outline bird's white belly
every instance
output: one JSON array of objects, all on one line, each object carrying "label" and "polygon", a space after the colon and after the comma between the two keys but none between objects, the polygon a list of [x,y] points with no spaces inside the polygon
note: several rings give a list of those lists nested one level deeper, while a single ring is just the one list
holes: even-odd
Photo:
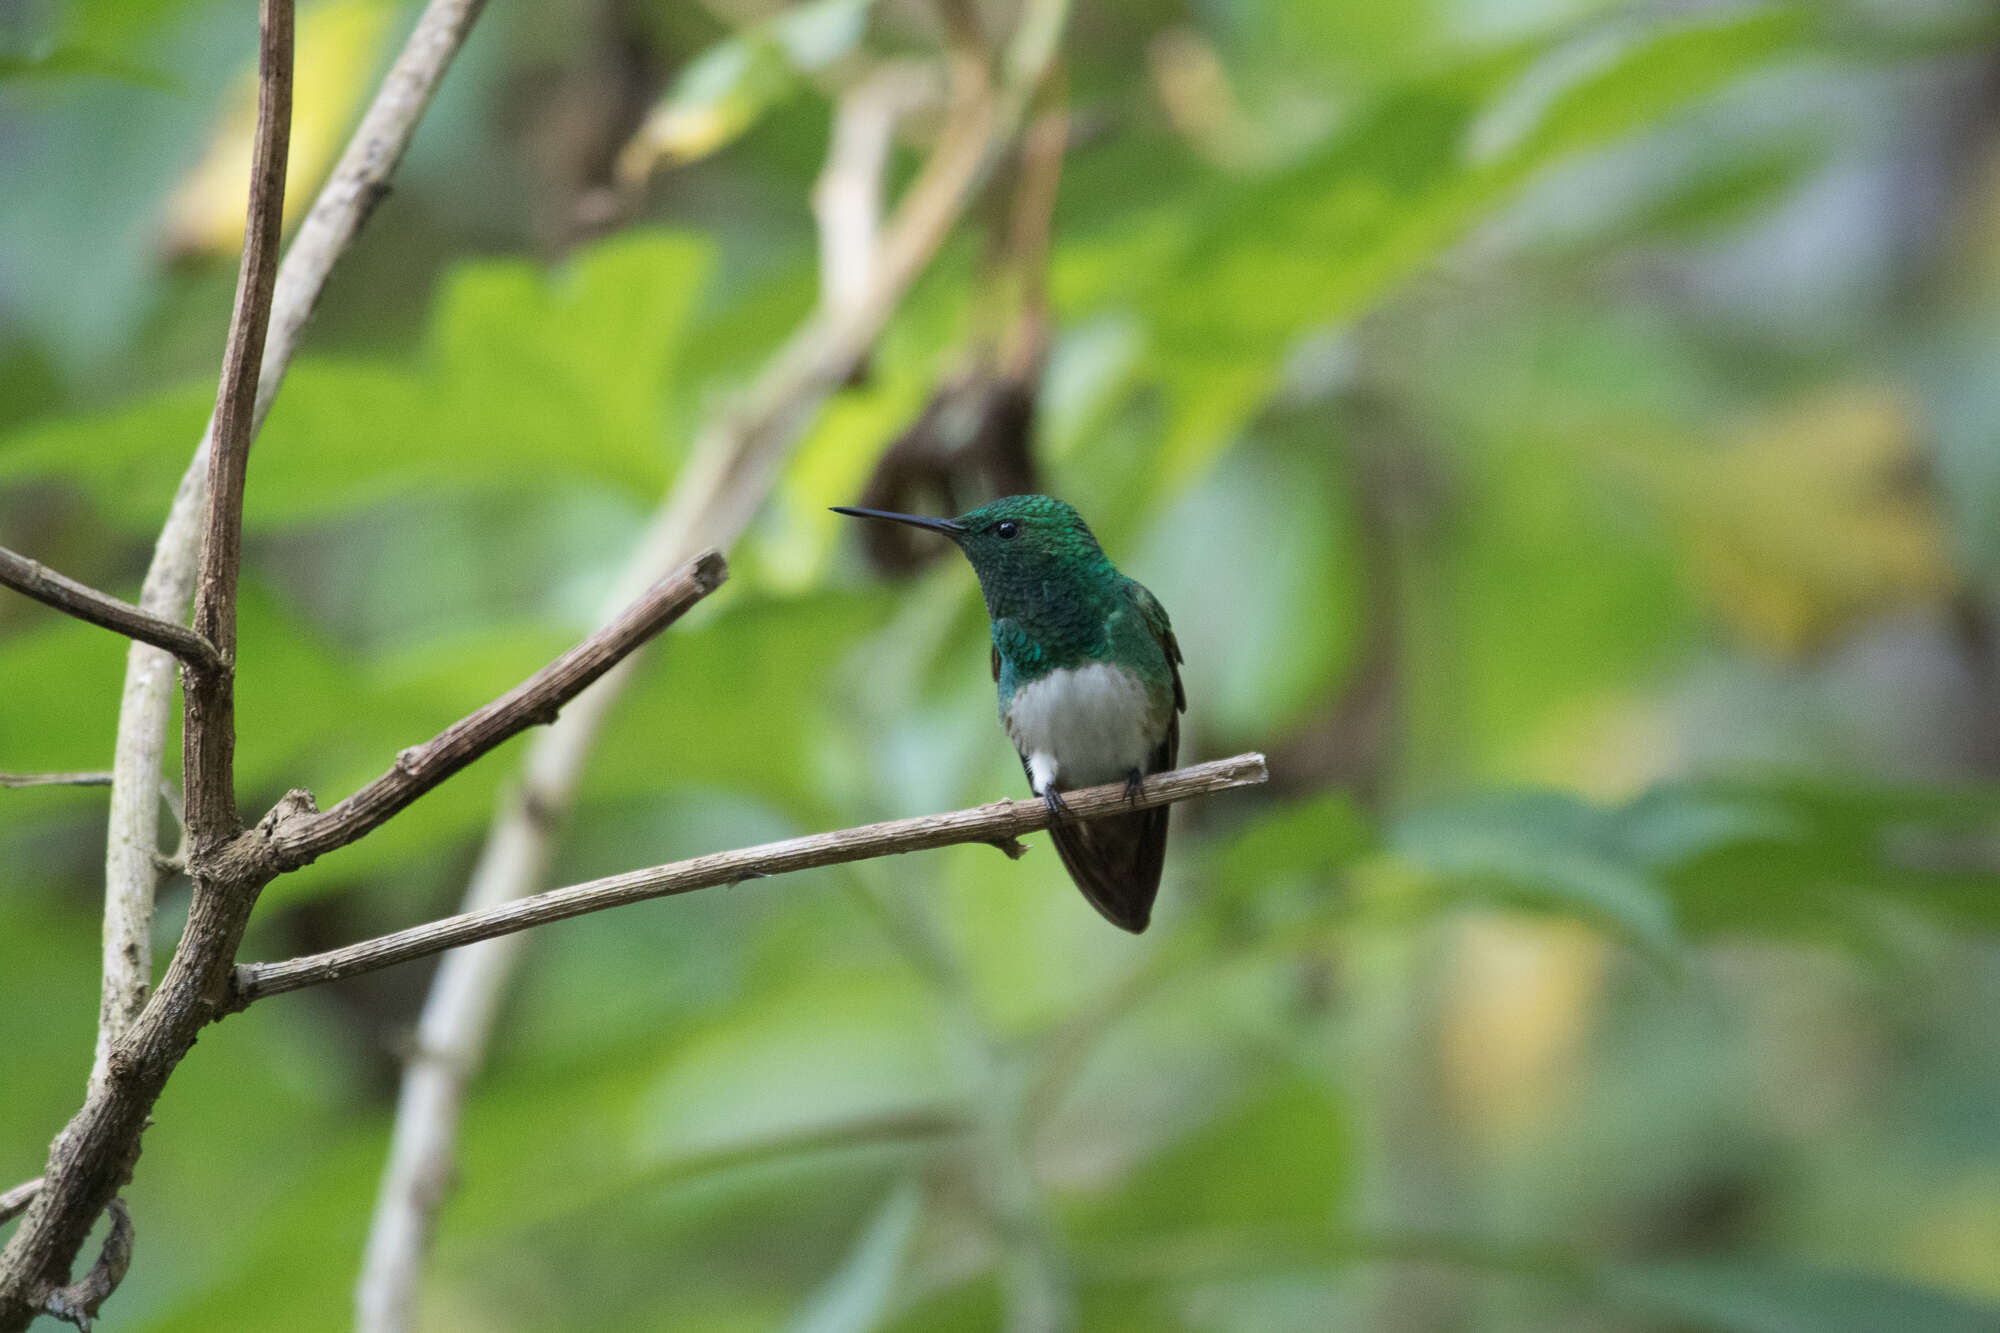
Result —
[{"label": "bird's white belly", "polygon": [[1016,689],[1010,701],[1005,723],[1018,751],[1025,757],[1033,789],[1039,794],[1053,782],[1058,789],[1073,789],[1122,779],[1135,769],[1144,773],[1154,743],[1147,736],[1149,702],[1143,683],[1129,671],[1102,662],[1080,668],[1060,669]]}]

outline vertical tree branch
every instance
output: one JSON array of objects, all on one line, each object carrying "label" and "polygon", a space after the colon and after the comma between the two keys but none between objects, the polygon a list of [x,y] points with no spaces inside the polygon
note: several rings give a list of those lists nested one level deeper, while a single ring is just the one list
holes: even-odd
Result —
[{"label": "vertical tree branch", "polygon": [[[154,899],[161,873],[158,862],[160,786],[176,673],[176,662],[167,652],[137,643],[129,651],[119,713],[107,833],[102,975],[99,1024],[91,1081],[94,1089],[103,1084],[112,1047],[137,1019],[151,993],[153,967],[151,941]],[[205,441],[179,486],[142,587],[138,606],[151,614],[178,620],[186,614],[197,564],[201,513],[205,506],[207,451]]]},{"label": "vertical tree branch", "polygon": [[[384,194],[446,70],[461,47],[486,0],[430,0],[304,221],[278,271],[250,432],[260,429],[330,274]],[[147,1000],[152,980],[151,927],[158,877],[158,802],[176,666],[168,654],[137,644],[129,654],[117,730],[107,844],[103,983],[93,1084],[102,1083],[113,1043],[131,1026]],[[209,454],[216,423],[212,419],[178,488],[155,548],[138,603],[140,610],[165,619],[182,619],[193,595],[207,493]]]},{"label": "vertical tree branch", "polygon": [[290,4],[265,0],[261,8],[260,91],[244,245],[215,410],[209,469],[209,496],[193,620],[195,631],[213,645],[223,660],[218,669],[190,668],[186,675],[184,781],[186,818],[192,850],[216,848],[239,831],[233,783],[234,718],[233,703],[237,589],[240,575],[242,507],[258,385],[275,284],[290,133],[292,40]]},{"label": "vertical tree branch", "polygon": [[[704,428],[679,479],[620,575],[613,606],[703,546],[729,549],[768,492],[780,465],[825,399],[850,377],[971,199],[976,186],[1013,141],[1067,19],[1068,0],[1031,0],[1013,54],[1014,78],[995,95],[982,60],[954,59],[951,111],[936,146],[901,200],[870,264],[868,286],[821,307],[776,354],[737,406]],[[399,1098],[397,1119],[356,1290],[357,1326],[364,1333],[399,1333],[414,1326],[418,1285],[445,1184],[450,1178],[464,1088],[479,1066],[520,948],[518,937],[503,937],[447,954],[428,994]],[[489,836],[464,897],[465,910],[478,912],[539,889],[553,855],[553,843],[597,736],[629,677],[630,663],[613,671],[532,744],[520,780],[501,796]]]},{"label": "vertical tree branch", "polygon": [[[202,1003],[224,983],[258,886],[239,870],[237,878],[198,868],[187,928],[162,987],[112,1048],[82,1107],[52,1146],[42,1186],[0,1258],[0,1333],[23,1329],[40,1312],[73,1317],[104,1299],[129,1258],[129,1223],[117,1254],[82,1289],[68,1286],[73,1263],[92,1226],[129,1179],[149,1113],[165,1082],[212,1011]],[[213,850],[236,830],[232,782],[233,722],[231,702],[235,593],[242,483],[275,273],[290,126],[293,49],[292,0],[261,0],[258,112],[244,251],[219,390],[197,623],[223,659],[216,667],[189,668],[187,696],[188,811],[196,855]]]}]

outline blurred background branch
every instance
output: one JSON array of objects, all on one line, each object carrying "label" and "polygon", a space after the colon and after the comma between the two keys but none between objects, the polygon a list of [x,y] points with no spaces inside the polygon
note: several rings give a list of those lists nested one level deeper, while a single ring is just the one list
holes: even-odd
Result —
[{"label": "blurred background branch", "polygon": [[[688,462],[619,577],[628,587],[702,543],[728,549],[763,502],[783,458],[807,429],[824,398],[855,374],[897,305],[947,236],[991,165],[1008,147],[1051,59],[1067,4],[1038,0],[1022,23],[1025,76],[994,93],[981,58],[962,48],[950,68],[948,116],[925,162],[879,232],[874,224],[887,148],[906,90],[865,81],[838,115],[821,182],[822,255],[843,265],[839,276],[821,270],[822,303],[814,316],[782,345],[748,388],[697,435]],[[503,994],[518,960],[518,944],[502,938],[448,955],[432,984],[404,1076],[392,1142],[355,1294],[359,1327],[386,1332],[413,1327],[423,1262],[452,1168],[463,1091],[482,1061]],[[596,739],[625,682],[619,672],[535,743],[518,784],[504,795],[462,903],[466,913],[490,912],[539,888]]]}]

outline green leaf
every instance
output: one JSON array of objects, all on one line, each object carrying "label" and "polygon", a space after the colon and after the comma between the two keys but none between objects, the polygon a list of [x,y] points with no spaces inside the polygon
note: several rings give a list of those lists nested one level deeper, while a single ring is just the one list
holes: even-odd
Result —
[{"label": "green leaf", "polygon": [[1069,1211],[1065,1229],[1093,1244],[1119,1244],[1182,1231],[1253,1229],[1296,1248],[1329,1237],[1342,1200],[1353,1183],[1356,1147],[1347,1110],[1323,1085],[1293,1078],[1263,1091],[1158,1153],[1100,1197],[1081,1201]]},{"label": "green leaf", "polygon": [[[0,640],[0,681],[5,681],[5,706],[0,708],[0,769],[11,771],[75,771],[111,767],[128,642],[115,634],[38,607],[32,613],[46,622]],[[7,792],[6,813],[20,808],[22,792]]]},{"label": "green leaf", "polygon": [[1464,801],[1411,814],[1396,822],[1390,844],[1406,859],[1434,876],[1438,886],[1452,899],[1493,899],[1573,913],[1605,923],[1658,958],[1672,958],[1679,944],[1670,900],[1620,841],[1615,815],[1563,793],[1533,793]]},{"label": "green leaf", "polygon": [[618,174],[629,185],[640,185],[657,164],[683,164],[711,155],[737,140],[802,86],[800,72],[823,69],[852,50],[863,34],[872,0],[819,0],[782,10],[776,17],[722,40],[698,55],[683,68],[666,94],[619,156]]},{"label": "green leaf", "polygon": [[1768,780],[1761,782],[1708,783],[1653,792],[1627,812],[1633,838],[1657,843],[1668,829],[1678,838],[1672,858],[1662,857],[1665,880],[1692,932],[1726,931],[1865,940],[1873,931],[1863,907],[1873,902],[1918,910],[1961,928],[2000,931],[2000,880],[1994,873],[1991,846],[2000,824],[2000,793],[1990,789],[1875,788],[1816,780]]},{"label": "green leaf", "polygon": [[0,440],[0,483],[57,477],[84,490],[109,521],[131,529],[157,531],[203,432],[216,392],[213,384],[190,383],[108,413],[51,419],[27,425]]},{"label": "green leaf", "polygon": [[[1206,735],[1241,738],[1240,745],[1253,745],[1288,726],[1325,697],[1326,681],[1340,679],[1356,648],[1360,601],[1355,536],[1345,520],[1353,505],[1322,460],[1305,451],[1268,446],[1261,436],[1158,515],[1145,542],[1120,567],[1163,595],[1186,660],[1184,672],[1189,698],[1202,700],[1201,722]],[[1185,540],[1189,531],[1256,533],[1256,558],[1218,559],[1212,546]]]},{"label": "green leaf", "polygon": [[1647,31],[1597,71],[1552,95],[1509,142],[1483,148],[1476,141],[1495,100],[1531,68],[1535,48],[1510,48],[1393,89],[1306,160],[1261,183],[1232,190],[1228,202],[1210,213],[1146,300],[1172,416],[1159,473],[1162,485],[1175,488],[1203,470],[1274,387],[1285,357],[1301,334],[1352,319],[1413,276],[1550,164],[1653,123],[1806,41],[1814,29],[1799,10],[1784,8]]},{"label": "green leaf", "polygon": [[[553,273],[514,261],[468,263],[447,279],[417,364],[304,357],[289,376],[251,458],[245,517],[251,528],[285,526],[342,513],[418,487],[533,492],[577,482],[610,487],[650,500],[661,491],[675,461],[663,431],[668,386],[708,264],[708,246],[689,237],[639,233],[593,246]],[[108,416],[54,420],[0,439],[0,481],[59,476],[83,487],[112,521],[136,528],[157,526],[207,418],[213,385],[188,385]]]},{"label": "green leaf", "polygon": [[751,792],[811,823],[831,827],[843,808],[825,771],[826,734],[837,723],[825,706],[832,669],[850,656],[892,607],[888,597],[820,594],[809,597],[728,601],[705,623],[675,629],[659,655],[646,659],[595,757],[585,790],[592,799],[637,792],[707,786]]},{"label": "green leaf", "polygon": [[636,1152],[641,1160],[661,1162],[799,1137],[833,1125],[939,1107],[952,1101],[956,1091],[932,1033],[927,996],[906,971],[880,970],[853,973],[817,972],[789,986],[769,984],[740,1012],[707,1025],[669,1058],[638,1114]]},{"label": "green leaf", "polygon": [[1552,97],[1524,140],[1507,155],[1517,169],[1599,146],[1656,122],[1751,71],[1767,67],[1786,52],[1800,48],[1820,31],[1819,21],[1807,7],[1774,6],[1664,27],[1635,39],[1604,64]]},{"label": "green leaf", "polygon": [[845,1262],[813,1296],[806,1307],[787,1325],[792,1333],[863,1333],[878,1326],[887,1311],[922,1213],[923,1192],[916,1182],[907,1180],[898,1185],[863,1232]]},{"label": "green leaf", "polygon": [[0,81],[73,77],[100,78],[168,94],[185,95],[187,90],[181,82],[159,71],[114,55],[107,55],[76,45],[62,45],[32,57],[0,52]]},{"label": "green leaf", "polygon": [[1729,932],[1865,942],[1875,928],[1865,908],[1872,903],[1922,910],[1961,927],[2000,930],[2000,890],[1990,863],[1991,838],[2000,826],[2000,793],[1988,790],[1863,789],[1820,781],[1666,783],[1621,808],[1604,808],[1558,793],[1528,793],[1472,799],[1415,812],[1396,823],[1390,844],[1450,897],[1495,897],[1580,913],[1612,924],[1649,949],[1668,950],[1681,930],[1699,936]]},{"label": "green leaf", "polygon": [[1605,1269],[1600,1278],[1601,1290],[1619,1306],[1679,1328],[1714,1333],[1986,1333],[2000,1325],[2000,1308],[1897,1278],[1790,1263],[1720,1260],[1621,1265]]},{"label": "green leaf", "polygon": [[1264,815],[1229,842],[1219,854],[1218,871],[1224,880],[1262,887],[1289,876],[1322,876],[1374,849],[1377,833],[1351,797],[1341,792],[1325,792],[1287,804]]}]

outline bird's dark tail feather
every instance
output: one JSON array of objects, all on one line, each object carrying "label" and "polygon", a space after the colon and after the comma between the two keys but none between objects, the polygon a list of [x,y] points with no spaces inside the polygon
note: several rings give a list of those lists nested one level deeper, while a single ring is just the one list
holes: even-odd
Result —
[{"label": "bird's dark tail feather", "polygon": [[1068,872],[1088,901],[1111,923],[1135,934],[1146,930],[1161,877],[1170,808],[1161,806],[1137,812],[1088,820],[1064,819],[1050,826],[1051,838]]}]

